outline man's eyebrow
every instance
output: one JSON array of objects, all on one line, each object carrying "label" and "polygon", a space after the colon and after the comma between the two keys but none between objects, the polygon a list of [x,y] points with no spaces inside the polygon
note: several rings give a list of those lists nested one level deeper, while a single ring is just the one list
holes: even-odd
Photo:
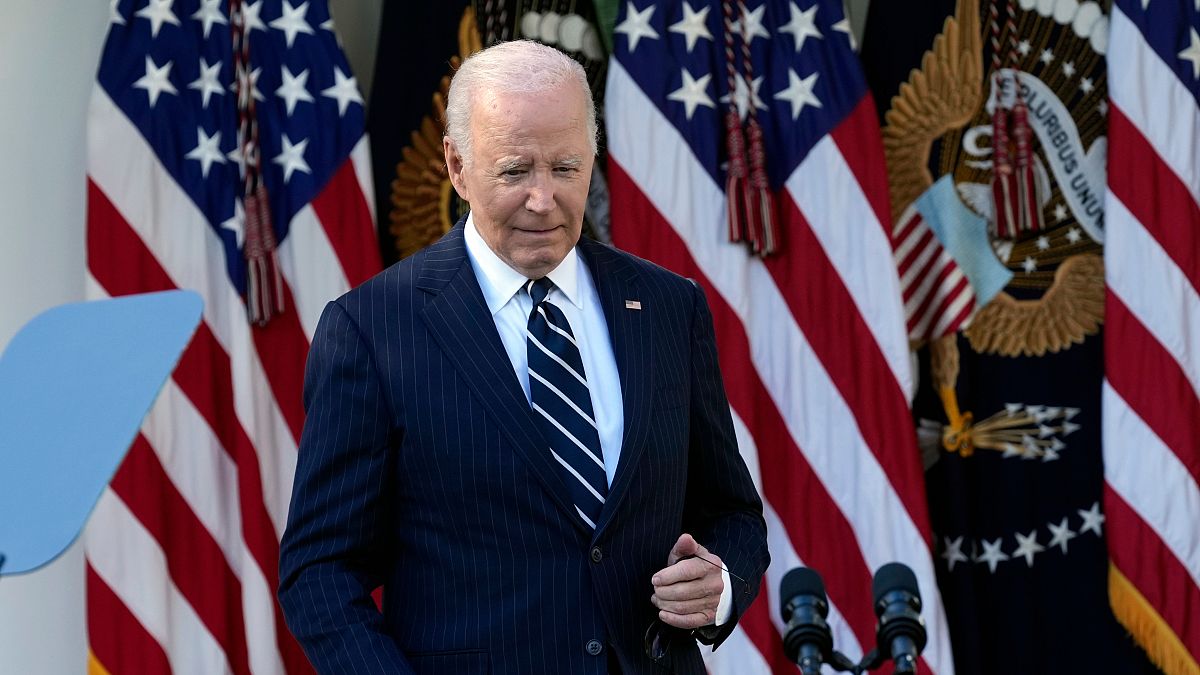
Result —
[{"label": "man's eyebrow", "polygon": [[577,168],[583,164],[583,158],[576,156],[572,156],[554,161],[554,165],[558,167]]},{"label": "man's eyebrow", "polygon": [[518,157],[510,157],[499,160],[495,166],[496,173],[504,173],[508,171],[525,167],[528,163],[525,159]]}]

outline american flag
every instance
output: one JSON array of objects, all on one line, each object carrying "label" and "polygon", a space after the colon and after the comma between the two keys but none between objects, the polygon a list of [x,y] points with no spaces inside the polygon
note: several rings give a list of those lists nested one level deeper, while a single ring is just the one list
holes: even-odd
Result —
[{"label": "american flag", "polygon": [[[913,388],[905,315],[893,251],[882,143],[873,105],[857,60],[843,6],[831,0],[721,2],[625,0],[618,18],[605,100],[614,243],[700,282],[712,306],[721,362],[740,446],[765,502],[772,562],[759,600],[742,618],[731,639],[709,657],[709,668],[718,673],[795,672],[782,653],[778,590],[782,575],[799,564],[815,568],[826,580],[836,647],[855,660],[875,645],[871,590],[872,573],[887,561],[902,561],[915,570],[923,593],[930,640],[923,657],[924,672],[953,673],[947,626],[935,579],[921,466],[908,401]],[[724,114],[732,102],[744,121],[753,112],[762,128],[770,183],[777,193],[781,241],[778,253],[762,259],[728,238]],[[740,49],[725,50],[726,24],[734,24],[749,46],[749,73]],[[730,78],[727,53],[736,61]]]},{"label": "american flag", "polygon": [[956,332],[966,327],[976,307],[976,296],[968,278],[956,261],[942,245],[930,225],[915,203],[905,209],[893,227],[894,255],[900,277],[909,339],[915,342],[930,341]]},{"label": "american flag", "polygon": [[[301,384],[309,341],[323,305],[379,270],[372,212],[373,194],[361,96],[337,41],[326,1],[112,0],[109,29],[88,113],[87,255],[89,296],[104,297],[175,288],[198,290],[205,300],[204,320],[146,420],[127,457],[96,507],[85,536],[90,673],[280,673],[312,670],[286,628],[276,602],[278,542],[284,527],[303,416]],[[241,91],[255,102],[262,179],[267,191],[282,285],[283,311],[261,327],[247,320],[246,218],[242,190],[247,155],[241,147],[232,24],[242,25],[251,42]]]},{"label": "american flag", "polygon": [[1103,401],[1103,447],[1107,532],[1111,563],[1109,589],[1114,612],[1166,673],[1200,673],[1200,384],[1200,3],[1117,0],[1112,12],[1108,72],[1110,98],[1108,180],[1106,199],[1105,263],[1107,288]]}]

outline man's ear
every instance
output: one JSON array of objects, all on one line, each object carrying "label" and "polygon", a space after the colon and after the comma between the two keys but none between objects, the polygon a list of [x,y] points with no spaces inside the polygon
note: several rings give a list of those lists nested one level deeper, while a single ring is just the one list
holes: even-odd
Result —
[{"label": "man's ear", "polygon": [[452,184],[460,197],[465,201],[470,201],[467,192],[463,175],[464,167],[464,161],[454,141],[449,136],[443,136],[443,143],[444,155],[448,174]]}]

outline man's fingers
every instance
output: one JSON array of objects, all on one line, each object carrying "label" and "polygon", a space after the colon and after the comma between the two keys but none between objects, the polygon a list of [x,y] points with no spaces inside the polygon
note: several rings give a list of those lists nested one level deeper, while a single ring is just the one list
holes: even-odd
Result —
[{"label": "man's fingers", "polygon": [[654,587],[654,593],[660,600],[686,600],[711,597],[719,597],[723,589],[721,581],[718,577],[692,580],[668,585]]},{"label": "man's fingers", "polygon": [[697,558],[690,558],[671,565],[655,573],[652,578],[652,583],[655,587],[659,587],[703,578],[709,573],[709,569],[713,569],[711,565]]},{"label": "man's fingers", "polygon": [[693,629],[711,625],[715,622],[715,610],[705,613],[694,613],[682,615],[663,610],[659,610],[658,616],[663,622],[675,627],[685,629]]},{"label": "man's fingers", "polygon": [[651,601],[653,605],[659,609],[679,615],[708,612],[714,616],[720,596],[693,598],[682,600],[667,600],[659,596],[652,596]]},{"label": "man's fingers", "polygon": [[685,533],[680,535],[670,552],[668,558],[668,566],[673,565],[681,559],[689,556],[693,556],[700,553],[704,550],[690,534]]}]

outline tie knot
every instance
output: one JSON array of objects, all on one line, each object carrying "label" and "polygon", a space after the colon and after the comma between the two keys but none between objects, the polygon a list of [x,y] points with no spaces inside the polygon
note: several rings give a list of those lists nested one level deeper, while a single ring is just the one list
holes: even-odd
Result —
[{"label": "tie knot", "polygon": [[531,298],[535,308],[545,300],[550,291],[554,286],[553,282],[546,276],[536,280],[529,280],[524,288]]}]

